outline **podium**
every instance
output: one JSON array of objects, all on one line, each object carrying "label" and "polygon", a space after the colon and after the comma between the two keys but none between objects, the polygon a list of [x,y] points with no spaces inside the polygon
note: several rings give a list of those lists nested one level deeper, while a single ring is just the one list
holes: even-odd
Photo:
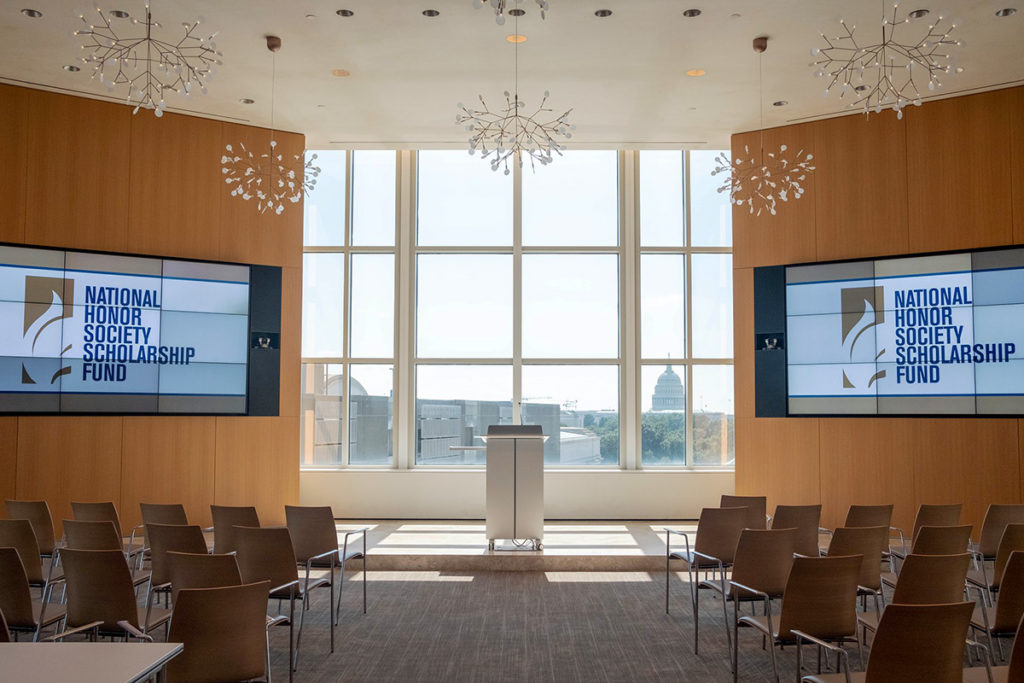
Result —
[{"label": "podium", "polygon": [[504,550],[524,550],[531,549],[522,541],[531,540],[534,551],[542,549],[544,516],[543,475],[543,445],[548,437],[543,435],[540,425],[509,426],[505,425],[490,425],[486,436],[481,437],[486,444],[486,531],[489,550],[495,550],[495,540],[512,540],[514,545],[498,548]]}]

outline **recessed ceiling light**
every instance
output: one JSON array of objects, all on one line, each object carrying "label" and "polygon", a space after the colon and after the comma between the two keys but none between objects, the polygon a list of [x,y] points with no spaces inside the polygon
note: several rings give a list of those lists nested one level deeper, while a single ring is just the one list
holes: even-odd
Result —
[{"label": "recessed ceiling light", "polygon": [[427,9],[422,12],[423,16],[430,18],[436,17],[441,13],[435,9]]},{"label": "recessed ceiling light", "polygon": [[317,108],[326,108],[326,105],[324,104],[319,104],[318,103]]},{"label": "recessed ceiling light", "polygon": [[339,77],[346,77],[350,76],[350,72],[347,70],[338,68],[340,69],[333,69],[331,72],[332,76]]},{"label": "recessed ceiling light", "polygon": [[42,16],[42,12],[38,10],[29,8],[24,8],[26,9],[21,9],[21,13],[26,16],[30,18],[39,18]]},{"label": "recessed ceiling light", "polygon": [[920,9],[912,11],[907,15],[911,18],[918,19],[926,16],[931,12],[927,9]]},{"label": "recessed ceiling light", "polygon": [[868,89],[868,86],[864,84],[855,87],[854,90],[857,92],[862,92]]},{"label": "recessed ceiling light", "polygon": [[1017,12],[1016,8],[1009,7],[1011,8],[1005,8],[999,10],[995,13],[997,17],[1005,17],[1013,15]]},{"label": "recessed ceiling light", "polygon": [[702,69],[693,69],[686,71],[686,76],[697,77],[704,76],[706,73],[706,71]]},{"label": "recessed ceiling light", "polygon": [[129,17],[129,12],[122,10],[111,10],[110,12],[111,16],[116,17],[114,18],[124,19]]},{"label": "recessed ceiling light", "polygon": [[240,103],[248,105],[254,104],[255,100],[254,100],[250,98],[241,98],[239,101]]},{"label": "recessed ceiling light", "polygon": [[506,37],[507,42],[514,43],[521,43],[526,42],[527,38],[525,35],[519,34],[511,34]]},{"label": "recessed ceiling light", "polygon": [[509,11],[509,15],[515,17],[520,17],[525,15],[525,10],[518,8],[514,8]]},{"label": "recessed ceiling light", "polygon": [[738,13],[732,13],[730,16],[730,18],[734,19],[738,19],[742,17],[742,14]]},{"label": "recessed ceiling light", "polygon": [[688,9],[683,12],[683,16],[690,18],[693,18],[701,15],[702,11],[699,9]]},{"label": "recessed ceiling light", "polygon": [[352,10],[346,9],[340,9],[336,11],[336,14],[342,17],[351,17],[355,14]]},{"label": "recessed ceiling light", "polygon": [[605,18],[612,15],[612,11],[608,9],[602,9],[595,11],[595,16],[601,18]]},{"label": "recessed ceiling light", "polygon": [[80,72],[80,67],[70,64],[62,65],[62,69],[69,72]]},{"label": "recessed ceiling light", "polygon": [[782,107],[788,105],[788,101],[782,100],[777,101],[773,102],[773,106],[778,107]]},{"label": "recessed ceiling light", "polygon": [[314,14],[306,14],[305,17],[308,20],[312,20],[316,19],[316,15]]}]

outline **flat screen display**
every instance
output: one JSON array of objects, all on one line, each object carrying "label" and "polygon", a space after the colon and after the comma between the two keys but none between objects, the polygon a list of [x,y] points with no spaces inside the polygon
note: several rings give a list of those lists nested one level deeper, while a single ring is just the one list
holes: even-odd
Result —
[{"label": "flat screen display", "polygon": [[788,413],[792,415],[835,414],[1024,414],[1024,249],[998,250],[787,267],[786,272],[786,334]]},{"label": "flat screen display", "polygon": [[8,246],[0,246],[0,411],[22,413],[191,413],[242,414],[246,412],[250,270],[247,266]]}]

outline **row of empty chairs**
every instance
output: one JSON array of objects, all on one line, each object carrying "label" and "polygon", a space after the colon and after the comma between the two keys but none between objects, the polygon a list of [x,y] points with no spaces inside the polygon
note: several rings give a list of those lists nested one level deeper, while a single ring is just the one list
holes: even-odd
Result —
[{"label": "row of empty chairs", "polygon": [[[64,537],[58,542],[46,501],[6,501],[7,519],[0,519],[0,609],[5,633],[29,633],[38,641],[43,630],[54,626],[56,640],[72,633],[151,640],[154,630],[164,626],[169,642],[186,642],[186,653],[171,662],[172,678],[183,680],[210,666],[210,638],[222,643],[227,635],[237,657],[217,657],[213,678],[246,679],[270,674],[269,637],[271,626],[289,626],[289,680],[296,669],[310,591],[324,586],[331,591],[327,609],[332,653],[335,627],[340,620],[341,590],[345,562],[362,559],[363,613],[366,609],[366,528],[344,532],[341,544],[330,507],[286,506],[286,526],[262,527],[254,507],[211,506],[212,528],[189,524],[183,505],[141,504],[143,523],[124,535],[113,503],[71,503],[75,519],[63,520]],[[258,672],[250,622],[246,638],[239,638],[237,616],[251,613],[253,603],[260,603]],[[267,616],[268,600],[277,601],[278,616]],[[213,548],[208,547],[206,533],[213,531]],[[54,587],[61,586],[60,600],[54,601]],[[32,588],[39,589],[39,600],[33,599]],[[143,604],[137,593],[145,588]],[[288,603],[287,614],[281,614],[284,602]],[[161,593],[166,607],[158,606]]]},{"label": "row of empty chairs", "polygon": [[[991,505],[978,544],[970,542],[971,526],[959,524],[961,505],[922,505],[909,538],[891,523],[892,505],[851,506],[845,526],[832,530],[819,528],[821,505],[777,506],[774,516],[767,516],[765,497],[722,496],[720,507],[703,509],[694,534],[666,528],[666,613],[670,610],[671,560],[682,559],[687,568],[694,625],[694,653],[699,651],[700,592],[709,590],[720,599],[734,680],[738,677],[739,635],[741,627],[755,628],[771,645],[772,666],[778,678],[775,645],[798,644],[808,641],[844,654],[842,642],[856,642],[860,653],[870,634],[898,634],[893,622],[919,618],[905,613],[904,606],[942,606],[942,617],[959,624],[961,612],[967,610],[961,633],[960,658],[968,629],[987,637],[986,668],[995,663],[994,648],[1002,659],[1000,639],[1015,636],[1024,615],[1024,505]],[[901,616],[889,618],[884,589],[893,590],[891,602]],[[762,614],[741,614],[740,605],[763,605]],[[968,586],[978,593],[978,603],[965,602]],[[871,597],[875,611],[867,611],[867,598]],[[819,548],[821,536],[829,541]],[[860,595],[862,612],[856,611]]]}]

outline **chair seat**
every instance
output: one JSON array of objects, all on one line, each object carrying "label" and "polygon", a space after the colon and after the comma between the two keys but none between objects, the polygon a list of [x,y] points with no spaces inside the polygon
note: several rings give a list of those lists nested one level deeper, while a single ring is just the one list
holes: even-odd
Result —
[{"label": "chair seat", "polygon": [[[300,580],[296,587],[295,596],[302,600],[307,592],[330,583],[329,579],[325,577],[315,578],[311,575],[308,586],[306,586],[304,580]],[[291,596],[291,589],[273,591],[269,593],[269,598],[276,599],[289,599]]]},{"label": "chair seat", "polygon": [[891,588],[895,588],[898,580],[898,575],[894,572],[881,572],[881,582],[882,584]]},{"label": "chair seat", "polygon": [[[989,680],[984,666],[978,666],[964,669],[963,674],[963,679],[964,683],[988,683]],[[1007,683],[1009,666],[995,666],[991,668],[992,676],[993,683]]]},{"label": "chair seat", "polygon": [[132,580],[134,586],[138,586],[150,580],[152,572],[148,570],[132,570]]},{"label": "chair seat", "polygon": [[[169,621],[173,614],[172,610],[154,607],[150,609],[149,623],[146,626],[147,633]],[[138,623],[144,623],[147,609],[143,606],[138,608]]]},{"label": "chair seat", "polygon": [[778,634],[777,627],[778,617],[776,614],[773,626],[777,626],[773,633],[769,629],[767,617],[762,615],[745,615],[740,617],[739,623],[751,626],[764,633],[769,635],[773,639],[778,639]]},{"label": "chair seat", "polygon": [[972,569],[969,570],[966,578],[969,583],[976,586],[990,590],[998,590],[998,584],[993,583],[990,576],[987,580],[983,573],[978,570]]},{"label": "chair seat", "polygon": [[43,578],[43,582],[30,581],[30,586],[35,587],[40,587],[45,585],[47,581],[57,581],[63,578],[63,568],[58,566],[52,569],[52,575],[50,574],[52,559],[42,559],[42,569],[41,574]]},{"label": "chair seat", "polygon": [[[37,624],[39,624],[43,605],[40,601],[33,600],[32,603],[33,624],[24,624],[12,622],[8,622],[9,628],[20,631],[35,630]],[[66,609],[64,605],[49,603],[46,606],[46,613],[41,627],[45,627],[59,621],[65,617],[66,613]]]},{"label": "chair seat", "polygon": [[[718,562],[711,562],[703,558],[698,558],[695,560],[693,552],[679,551],[674,551],[668,554],[669,559],[680,559],[684,561],[694,569],[718,569]],[[723,563],[723,566],[727,568],[731,566],[731,563]]]},{"label": "chair seat", "polygon": [[880,614],[882,613],[872,611],[870,612],[858,612],[857,615],[858,626],[866,628],[873,631],[877,631]]},{"label": "chair seat", "polygon": [[[1011,636],[1015,635],[1017,629],[1016,625],[1008,629],[996,630],[993,623],[997,612],[998,598],[991,607],[987,608],[987,612],[990,625],[993,626],[992,631],[992,635],[1001,636]],[[981,631],[985,631],[985,615],[980,604],[977,604],[971,618],[971,626]]]}]

